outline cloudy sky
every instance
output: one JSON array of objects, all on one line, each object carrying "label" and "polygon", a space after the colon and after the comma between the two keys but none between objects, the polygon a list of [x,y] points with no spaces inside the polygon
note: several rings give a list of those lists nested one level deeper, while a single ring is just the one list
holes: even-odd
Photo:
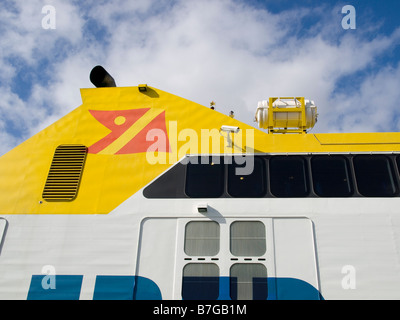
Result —
[{"label": "cloudy sky", "polygon": [[[0,156],[81,104],[80,88],[93,87],[89,79],[90,70],[96,65],[103,65],[115,79],[118,86],[135,86],[141,82],[207,106],[214,99],[218,111],[225,113],[234,110],[237,119],[252,125],[257,102],[272,96],[304,96],[315,101],[319,114],[318,123],[312,132],[347,132],[400,131],[400,1],[396,0],[278,0],[93,0],[87,1],[59,0],[1,0],[0,5]],[[348,20],[348,11],[342,14],[342,7],[352,5],[355,9],[355,19]],[[355,21],[355,29],[345,29],[342,25],[343,18],[348,23]]]}]

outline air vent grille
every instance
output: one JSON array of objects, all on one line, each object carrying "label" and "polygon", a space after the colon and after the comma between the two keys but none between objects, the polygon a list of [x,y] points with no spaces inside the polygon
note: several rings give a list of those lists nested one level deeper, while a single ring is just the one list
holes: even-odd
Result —
[{"label": "air vent grille", "polygon": [[42,195],[43,199],[47,201],[70,201],[76,198],[80,182],[87,153],[87,147],[83,145],[61,145],[56,148],[48,175]]}]

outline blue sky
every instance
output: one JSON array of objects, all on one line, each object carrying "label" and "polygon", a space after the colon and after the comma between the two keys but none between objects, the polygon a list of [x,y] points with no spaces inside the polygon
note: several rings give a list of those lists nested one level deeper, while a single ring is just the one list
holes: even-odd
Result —
[{"label": "blue sky", "polygon": [[[0,31],[1,35],[0,68],[0,154],[4,153],[80,105],[80,88],[93,87],[89,80],[90,70],[100,63],[110,72],[119,86],[133,86],[144,83],[205,105],[215,100],[219,111],[227,114],[234,109],[236,118],[254,126],[253,120],[257,102],[272,96],[304,96],[315,101],[319,115],[318,123],[312,132],[351,132],[400,131],[400,108],[396,105],[400,99],[400,1],[392,0],[319,1],[315,0],[260,0],[254,1],[232,0],[138,0],[132,1],[114,0],[92,1],[41,0],[19,1],[5,0],[0,3]],[[356,11],[356,29],[342,29],[342,8],[346,5],[353,5]],[[51,5],[55,11],[55,29],[43,29],[42,21],[46,16],[41,9],[46,5]]]}]

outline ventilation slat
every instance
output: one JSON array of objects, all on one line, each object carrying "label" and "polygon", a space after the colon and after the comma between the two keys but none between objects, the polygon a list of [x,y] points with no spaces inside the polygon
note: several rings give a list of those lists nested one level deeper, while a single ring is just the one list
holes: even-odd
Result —
[{"label": "ventilation slat", "polygon": [[56,148],[45,185],[42,195],[43,199],[47,201],[70,201],[76,198],[87,153],[87,147],[82,145],[62,145]]}]

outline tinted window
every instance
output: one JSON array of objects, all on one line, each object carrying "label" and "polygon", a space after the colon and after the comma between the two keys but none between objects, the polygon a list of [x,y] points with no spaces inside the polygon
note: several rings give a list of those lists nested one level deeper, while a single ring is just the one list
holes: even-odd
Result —
[{"label": "tinted window", "polygon": [[230,231],[230,249],[232,254],[236,256],[260,256],[264,254],[266,250],[266,239],[265,226],[262,222],[258,221],[238,221],[231,224]]},{"label": "tinted window", "polygon": [[361,155],[354,158],[354,166],[358,189],[361,194],[368,197],[377,197],[394,196],[397,191],[397,183],[393,174],[393,170],[389,159],[383,155]]},{"label": "tinted window", "polygon": [[263,300],[267,299],[268,292],[267,279],[267,270],[265,266],[261,264],[244,264],[235,264],[231,266],[230,273],[230,291],[231,299],[236,300]]},{"label": "tinted window", "polygon": [[222,158],[204,157],[205,156],[193,158],[198,163],[191,162],[187,165],[186,182],[185,190],[187,195],[194,198],[213,197],[220,197],[223,192],[224,166],[222,162]]},{"label": "tinted window", "polygon": [[233,197],[262,197],[265,193],[265,167],[264,162],[261,158],[249,157],[234,157],[233,163],[228,166],[228,193]]},{"label": "tinted window", "polygon": [[190,222],[186,225],[185,232],[185,237],[184,250],[187,255],[194,256],[211,256],[216,255],[219,251],[219,237],[220,231],[219,224],[214,221],[197,221],[195,222]]},{"label": "tinted window", "polygon": [[301,156],[277,156],[270,159],[270,173],[271,193],[277,197],[303,197],[307,196],[309,192],[307,179],[306,162]]},{"label": "tinted window", "polygon": [[317,195],[323,197],[347,197],[352,195],[352,189],[349,166],[346,158],[341,156],[314,156],[311,161],[314,190]]},{"label": "tinted window", "polygon": [[219,295],[219,269],[216,264],[208,263],[190,263],[185,266],[183,270],[182,289],[182,298],[185,300],[216,300]]},{"label": "tinted window", "polygon": [[146,198],[185,198],[185,184],[186,166],[181,163],[178,163],[170,169],[166,171],[162,174],[154,181],[144,189],[143,194]]}]

